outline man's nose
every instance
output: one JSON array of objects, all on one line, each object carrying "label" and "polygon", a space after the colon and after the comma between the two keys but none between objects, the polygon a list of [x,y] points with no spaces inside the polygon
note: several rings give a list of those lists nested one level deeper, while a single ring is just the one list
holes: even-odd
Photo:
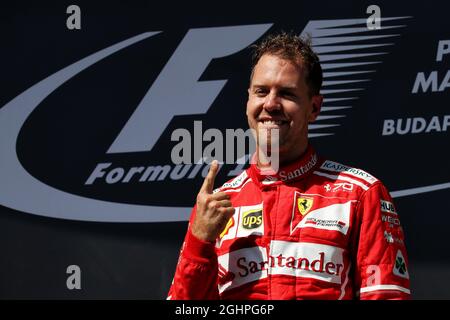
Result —
[{"label": "man's nose", "polygon": [[268,111],[273,111],[280,110],[281,108],[281,100],[279,96],[276,93],[272,92],[266,96],[266,99],[264,103],[264,109],[266,109]]}]

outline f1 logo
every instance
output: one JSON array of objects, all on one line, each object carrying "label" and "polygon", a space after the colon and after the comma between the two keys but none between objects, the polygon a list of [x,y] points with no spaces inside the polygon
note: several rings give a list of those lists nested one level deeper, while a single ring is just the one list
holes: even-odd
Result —
[{"label": "f1 logo", "polygon": [[190,29],[173,54],[126,124],[109,149],[107,153],[117,153],[150,151],[173,117],[178,115],[199,114],[205,114],[228,80],[197,82],[212,59],[231,55],[243,49],[255,41],[270,28],[273,24],[222,27],[195,29]]}]

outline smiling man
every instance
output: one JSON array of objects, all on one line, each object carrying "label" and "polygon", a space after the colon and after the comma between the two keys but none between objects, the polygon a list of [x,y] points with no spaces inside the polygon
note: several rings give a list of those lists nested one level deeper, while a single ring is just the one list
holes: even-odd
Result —
[{"label": "smiling man", "polygon": [[[317,59],[309,62],[311,70],[308,69],[301,56],[299,56],[295,46],[282,48],[283,42],[276,45],[267,43],[256,51],[257,64],[253,68],[250,85],[248,90],[249,98],[247,104],[247,116],[250,128],[254,129],[260,137],[265,135],[259,131],[279,129],[279,151],[280,164],[288,163],[298,159],[304,154],[308,144],[308,124],[314,121],[319,114],[323,99],[319,92],[322,77],[317,58],[309,51],[309,59]],[[310,89],[306,81],[310,82]]]},{"label": "smiling man", "polygon": [[[269,36],[255,47],[254,61],[248,94],[247,115],[250,128],[254,129],[257,142],[257,150],[264,149],[267,154],[277,154],[280,167],[267,172],[271,164],[260,158],[261,152],[256,152],[249,168],[237,177],[213,191],[214,180],[218,170],[218,163],[214,161],[197,197],[168,298],[173,299],[407,299],[410,295],[406,248],[399,218],[388,191],[380,181],[365,171],[320,158],[308,142],[308,124],[315,121],[320,111],[323,99],[320,93],[322,73],[318,58],[311,48],[309,43],[292,34],[283,33]],[[278,139],[273,144],[272,136],[275,132]]]}]

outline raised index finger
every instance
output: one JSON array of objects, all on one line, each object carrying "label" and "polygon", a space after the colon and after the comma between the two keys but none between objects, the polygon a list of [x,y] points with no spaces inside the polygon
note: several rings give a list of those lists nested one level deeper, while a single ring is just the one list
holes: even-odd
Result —
[{"label": "raised index finger", "polygon": [[217,174],[218,170],[218,162],[217,160],[213,160],[210,166],[210,168],[201,188],[200,191],[205,193],[212,194],[213,191],[215,178]]}]

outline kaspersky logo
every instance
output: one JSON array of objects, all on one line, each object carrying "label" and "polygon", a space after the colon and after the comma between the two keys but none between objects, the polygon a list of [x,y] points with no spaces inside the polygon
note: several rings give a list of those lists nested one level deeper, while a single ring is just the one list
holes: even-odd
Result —
[{"label": "kaspersky logo", "polygon": [[[191,207],[175,207],[114,202],[77,195],[61,190],[38,179],[20,163],[16,148],[19,133],[31,113],[51,94],[64,84],[70,85],[70,79],[115,53],[142,41],[147,41],[162,31],[143,33],[115,44],[86,57],[45,78],[20,94],[0,109],[0,204],[19,211],[50,217],[77,220],[113,222],[154,222],[187,220]],[[174,117],[206,114],[228,80],[198,81],[212,59],[228,56],[246,48],[268,31],[272,24],[261,24],[210,28],[190,29],[181,41],[118,135],[112,139],[106,154],[131,154],[153,150],[158,139]],[[362,54],[350,54],[351,50],[379,48],[386,48],[386,44],[379,43],[380,39],[396,37],[394,33],[374,34],[380,31],[369,31],[364,25],[367,19],[330,20],[310,21],[302,32],[311,34],[314,46],[322,61],[324,68],[324,88],[325,102],[319,124],[310,125],[311,137],[320,137],[334,134],[319,131],[338,126],[337,120],[345,118],[345,114],[328,116],[327,111],[338,110],[345,112],[351,109],[351,102],[363,88],[331,89],[338,84],[343,85],[366,82],[371,79],[345,80],[346,76],[355,74],[355,66],[376,65],[387,51],[367,53],[363,56],[377,59],[364,63],[340,63],[341,59],[359,58]],[[181,179],[177,173],[187,171],[185,167],[152,165],[145,167],[122,168],[111,162],[100,162],[86,174],[85,185],[102,183],[106,186],[118,183],[125,185],[129,179],[136,177],[150,183],[154,181],[168,181],[199,177],[203,172],[194,165]],[[374,41],[372,45],[354,45],[341,47],[341,42]],[[334,93],[351,93],[348,97],[332,98]],[[393,25],[380,29],[383,31],[403,27],[403,25]],[[243,167],[238,166],[229,172],[230,176],[237,174]],[[396,17],[381,20],[394,22],[405,17]],[[343,100],[345,104],[337,106],[329,103]],[[376,70],[362,70],[359,74],[367,74]],[[183,73],[176,72],[183,65]],[[178,88],[175,93],[167,88]],[[351,71],[345,71],[347,67],[353,67]],[[362,24],[361,28],[354,28],[358,24]],[[344,50],[345,54],[335,53]],[[331,77],[338,80],[327,80]],[[353,35],[360,32],[361,36]]]}]

